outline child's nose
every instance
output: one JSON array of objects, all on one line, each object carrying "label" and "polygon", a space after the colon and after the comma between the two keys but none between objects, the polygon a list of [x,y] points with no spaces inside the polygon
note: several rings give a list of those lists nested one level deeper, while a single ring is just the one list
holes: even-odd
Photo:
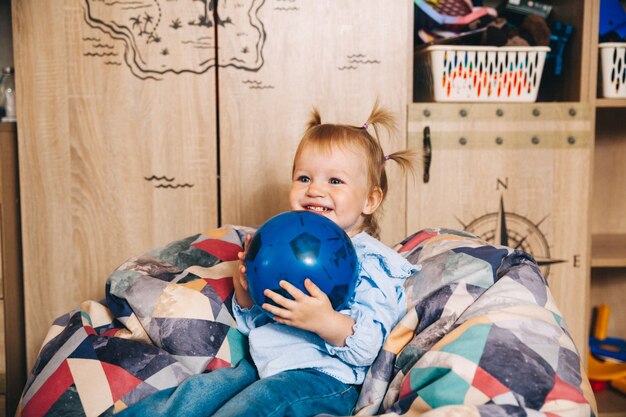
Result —
[{"label": "child's nose", "polygon": [[307,188],[307,194],[310,196],[322,196],[325,194],[324,187],[318,182],[316,182],[312,181]]}]

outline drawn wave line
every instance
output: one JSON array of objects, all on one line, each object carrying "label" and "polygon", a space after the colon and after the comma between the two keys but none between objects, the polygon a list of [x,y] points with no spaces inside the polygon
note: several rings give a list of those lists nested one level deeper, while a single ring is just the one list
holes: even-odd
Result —
[{"label": "drawn wave line", "polygon": [[98,43],[101,39],[100,38],[92,37],[83,37],[82,40],[87,41],[98,41]]},{"label": "drawn wave line", "polygon": [[114,47],[113,45],[103,44],[97,44],[92,46],[95,48],[101,48],[114,49]]},{"label": "drawn wave line", "polygon": [[144,177],[145,180],[150,181],[156,180],[157,181],[164,180],[168,182],[171,182],[175,180],[175,177],[169,178],[165,176],[159,176],[153,175],[149,177]]},{"label": "drawn wave line", "polygon": [[249,89],[274,89],[275,87],[271,85],[267,85],[269,86],[249,86]]},{"label": "drawn wave line", "polygon": [[171,189],[184,188],[190,188],[194,187],[194,184],[185,183],[183,184],[175,184],[177,185],[168,184],[162,185],[164,184],[155,185],[155,188],[167,188]]},{"label": "drawn wave line", "polygon": [[358,68],[355,66],[341,66],[343,67],[338,67],[338,69],[343,71],[344,70],[355,70]]},{"label": "drawn wave line", "polygon": [[194,41],[189,40],[191,41],[183,41],[180,43],[185,44],[191,44],[198,45],[206,47],[212,47],[211,43]]},{"label": "drawn wave line", "polygon": [[108,65],[114,65],[121,66],[122,64],[121,62],[107,61],[103,64]]},{"label": "drawn wave line", "polygon": [[138,9],[149,8],[153,6],[151,5],[141,5],[137,6],[133,6],[123,7],[120,9],[125,10],[133,10]]},{"label": "drawn wave line", "polygon": [[299,7],[293,6],[295,7],[274,7],[274,10],[285,11],[295,11],[299,10]]},{"label": "drawn wave line", "polygon": [[361,60],[355,59],[348,62],[353,63],[370,64],[378,64],[381,62],[378,60]]},{"label": "drawn wave line", "polygon": [[355,54],[351,55],[347,55],[347,58],[351,59],[356,58],[363,58],[367,55],[359,54]]},{"label": "drawn wave line", "polygon": [[142,4],[142,2],[140,1],[114,1],[112,2],[105,2],[105,5],[110,6],[120,3],[123,4]]},{"label": "drawn wave line", "polygon": [[110,56],[116,56],[119,54],[114,52],[103,53],[99,53],[87,52],[88,53],[84,53],[83,56],[95,56],[99,57]]}]

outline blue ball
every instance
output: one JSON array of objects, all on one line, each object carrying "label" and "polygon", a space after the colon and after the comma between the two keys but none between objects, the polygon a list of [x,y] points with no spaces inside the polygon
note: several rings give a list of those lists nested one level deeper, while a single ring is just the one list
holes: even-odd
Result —
[{"label": "blue ball", "polygon": [[286,280],[307,294],[304,284],[305,278],[309,278],[315,284],[328,296],[334,309],[339,309],[353,294],[358,272],[357,267],[358,263],[356,253],[349,236],[333,221],[319,214],[303,211],[293,211],[280,214],[271,218],[258,229],[250,242],[245,259],[246,273],[251,297],[258,306],[265,302],[275,304],[263,295],[264,290],[269,289],[288,298],[293,298],[279,286],[279,281]]}]

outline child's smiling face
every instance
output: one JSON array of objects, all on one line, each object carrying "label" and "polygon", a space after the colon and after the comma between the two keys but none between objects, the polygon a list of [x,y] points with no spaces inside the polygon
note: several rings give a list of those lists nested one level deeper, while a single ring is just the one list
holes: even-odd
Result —
[{"label": "child's smiling face", "polygon": [[329,153],[314,146],[309,145],[298,155],[294,163],[292,183],[289,199],[291,209],[311,211],[325,216],[337,223],[351,238],[362,230],[364,216],[374,212],[382,200],[382,193],[379,188],[370,189],[368,177],[367,160],[362,150],[354,147],[346,147],[332,146]]}]

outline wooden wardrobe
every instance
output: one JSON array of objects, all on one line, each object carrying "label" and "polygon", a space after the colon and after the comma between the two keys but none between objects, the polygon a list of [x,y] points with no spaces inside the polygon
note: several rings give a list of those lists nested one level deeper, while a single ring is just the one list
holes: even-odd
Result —
[{"label": "wooden wardrobe", "polygon": [[[107,275],[127,258],[182,237],[224,224],[258,225],[272,215],[286,209],[292,157],[313,106],[319,107],[323,121],[362,125],[377,98],[397,115],[399,129],[395,137],[383,137],[387,152],[406,147],[406,111],[411,89],[413,1],[375,0],[246,0],[218,2],[214,11],[213,1],[163,0],[141,3],[70,0],[48,2],[21,0],[12,3],[18,98],[18,127],[22,216],[26,337],[28,362],[31,367],[53,319],[78,307],[83,300],[103,298]],[[406,184],[398,169],[391,168],[392,190],[385,205],[384,240],[391,245],[406,235]]]}]

